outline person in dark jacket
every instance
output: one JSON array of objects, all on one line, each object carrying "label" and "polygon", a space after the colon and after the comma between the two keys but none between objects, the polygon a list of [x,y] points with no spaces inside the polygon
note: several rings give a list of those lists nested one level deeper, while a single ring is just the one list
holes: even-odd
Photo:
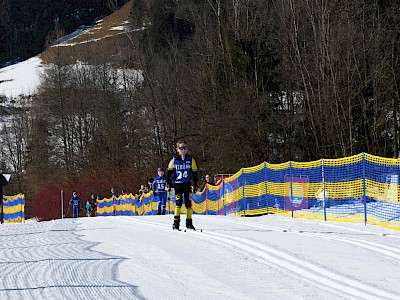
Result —
[{"label": "person in dark jacket", "polygon": [[73,196],[70,200],[68,204],[73,206],[73,218],[78,218],[79,216],[80,209],[83,204],[79,196],[78,198],[77,192],[73,192]]},{"label": "person in dark jacket", "polygon": [[3,185],[7,185],[8,183],[8,182],[4,175],[0,173],[0,189],[1,205],[1,223],[3,223]]},{"label": "person in dark jacket", "polygon": [[94,194],[92,194],[90,198],[88,200],[90,205],[89,210],[89,215],[90,217],[94,217],[95,216],[96,208],[96,195]]},{"label": "person in dark jacket", "polygon": [[204,183],[203,184],[200,190],[201,191],[203,191],[206,187],[207,183],[210,186],[215,186],[215,184],[212,178],[211,174],[206,174]]},{"label": "person in dark jacket", "polygon": [[95,200],[92,202],[91,209],[91,216],[93,217],[97,216],[97,204],[101,199],[100,195],[97,195]]},{"label": "person in dark jacket", "polygon": [[138,192],[139,197],[142,196],[143,193],[145,193],[145,186],[143,185],[142,184]]}]

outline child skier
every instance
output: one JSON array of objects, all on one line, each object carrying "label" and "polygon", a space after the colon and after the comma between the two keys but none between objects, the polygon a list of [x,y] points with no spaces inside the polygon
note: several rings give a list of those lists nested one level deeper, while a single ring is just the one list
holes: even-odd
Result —
[{"label": "child skier", "polygon": [[164,169],[162,168],[158,168],[157,173],[158,171],[158,176],[154,178],[154,179],[151,186],[153,193],[154,197],[158,197],[158,201],[159,201],[157,214],[160,215],[165,215],[166,209],[166,201],[167,197],[166,184],[166,178],[164,174]]},{"label": "child skier", "polygon": [[168,166],[167,181],[167,187],[170,192],[172,180],[174,181],[176,202],[176,207],[174,217],[173,229],[179,230],[181,207],[184,199],[187,211],[186,220],[186,227],[189,229],[195,230],[192,221],[192,211],[190,195],[191,191],[191,182],[193,178],[193,191],[197,191],[197,184],[198,180],[197,167],[195,160],[191,156],[187,154],[188,150],[187,142],[181,140],[176,143],[177,147],[176,149],[179,155],[175,156],[170,162]]},{"label": "child skier", "polygon": [[91,206],[89,198],[86,203],[86,207],[87,217],[90,217],[90,212]]},{"label": "child skier", "polygon": [[73,192],[73,197],[70,199],[69,204],[70,206],[72,203],[73,207],[73,218],[78,218],[79,216],[80,209],[83,204],[81,199],[78,197],[76,192]]}]

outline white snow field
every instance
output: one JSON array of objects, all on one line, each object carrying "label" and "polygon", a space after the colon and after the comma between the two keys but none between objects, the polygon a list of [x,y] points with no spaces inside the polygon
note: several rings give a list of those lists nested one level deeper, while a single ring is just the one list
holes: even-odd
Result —
[{"label": "white snow field", "polygon": [[[339,223],[290,218],[277,215],[247,218],[193,215],[194,225],[203,231],[175,231],[171,229],[172,215],[160,216],[122,216],[55,220],[47,222],[33,222],[28,220],[25,224],[6,224],[1,226],[0,241],[0,299],[400,299],[400,232],[370,224],[356,223]],[[184,225],[185,215],[180,224]]]},{"label": "white snow field", "polygon": [[42,71],[42,62],[38,55],[22,62],[17,63],[0,69],[0,95],[4,95],[9,99],[16,97],[20,95],[30,95],[35,93],[38,86],[40,82],[40,74]]}]

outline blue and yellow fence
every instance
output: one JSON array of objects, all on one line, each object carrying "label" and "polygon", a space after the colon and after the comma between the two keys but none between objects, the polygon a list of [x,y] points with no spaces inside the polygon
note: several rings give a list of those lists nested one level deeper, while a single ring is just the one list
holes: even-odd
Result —
[{"label": "blue and yellow fence", "polygon": [[[256,166],[242,169],[232,176],[224,179],[222,185],[216,186],[207,186],[203,192],[194,194],[192,198],[193,214],[243,216],[252,216],[272,213],[296,217],[340,221],[354,221],[371,222],[389,228],[400,230],[400,159],[391,159],[379,157],[364,153],[340,159],[323,159],[311,162],[297,162],[291,161],[280,164],[270,164],[265,162]],[[101,200],[98,204],[97,215],[151,215],[157,214],[157,200],[151,193],[140,196],[131,195]],[[173,195],[166,205],[169,213],[173,212],[176,204]]]},{"label": "blue and yellow fence", "polygon": [[[97,216],[111,216],[126,215],[130,216],[137,215],[157,215],[158,201],[156,197],[155,199],[151,191],[150,193],[144,194],[140,196],[131,194],[116,197],[106,198],[97,201]],[[175,206],[170,202],[173,200],[167,202],[167,209],[168,213],[171,213]]]},{"label": "blue and yellow fence", "polygon": [[11,196],[4,196],[3,199],[3,219],[4,223],[12,223],[25,222],[25,195],[23,194],[17,194],[19,195]]}]

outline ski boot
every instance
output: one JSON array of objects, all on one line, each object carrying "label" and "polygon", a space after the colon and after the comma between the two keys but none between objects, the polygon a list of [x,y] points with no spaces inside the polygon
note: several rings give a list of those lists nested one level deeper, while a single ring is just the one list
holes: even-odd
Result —
[{"label": "ski boot", "polygon": [[157,212],[157,215],[161,215],[161,211],[159,209]]},{"label": "ski boot", "polygon": [[196,230],[192,223],[192,219],[186,219],[186,225],[187,229]]},{"label": "ski boot", "polygon": [[174,221],[172,228],[175,230],[179,230],[180,222],[180,218],[178,217],[177,219],[175,216]]},{"label": "ski boot", "polygon": [[162,215],[165,215],[166,213],[165,209],[163,212],[162,210]]}]

